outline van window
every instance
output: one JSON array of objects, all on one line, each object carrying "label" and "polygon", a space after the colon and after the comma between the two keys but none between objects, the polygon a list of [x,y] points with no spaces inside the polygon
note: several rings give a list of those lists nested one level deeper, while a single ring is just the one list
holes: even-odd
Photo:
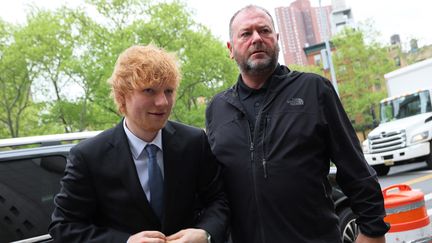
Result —
[{"label": "van window", "polygon": [[0,238],[3,243],[46,234],[50,222],[51,214],[54,208],[53,203],[53,198],[58,192],[60,188],[59,182],[63,175],[66,162],[66,157],[60,155],[16,160],[4,161],[0,162]]}]

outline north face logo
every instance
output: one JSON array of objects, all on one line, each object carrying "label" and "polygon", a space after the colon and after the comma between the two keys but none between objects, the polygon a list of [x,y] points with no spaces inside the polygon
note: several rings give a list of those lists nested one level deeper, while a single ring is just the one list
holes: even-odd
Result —
[{"label": "north face logo", "polygon": [[292,99],[288,99],[287,102],[289,104],[292,106],[300,106],[304,105],[304,103],[303,99],[299,98],[290,98]]}]

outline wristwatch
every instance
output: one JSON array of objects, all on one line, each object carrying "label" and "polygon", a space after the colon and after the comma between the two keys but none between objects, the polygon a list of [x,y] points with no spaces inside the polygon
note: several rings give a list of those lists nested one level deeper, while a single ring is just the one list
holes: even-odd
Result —
[{"label": "wristwatch", "polygon": [[210,243],[211,243],[211,236],[206,230],[207,242]]}]

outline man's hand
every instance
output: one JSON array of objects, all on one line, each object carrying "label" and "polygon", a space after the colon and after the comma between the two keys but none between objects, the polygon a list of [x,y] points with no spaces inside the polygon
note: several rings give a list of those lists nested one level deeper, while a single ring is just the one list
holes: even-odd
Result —
[{"label": "man's hand", "polygon": [[129,237],[127,243],[165,243],[166,241],[166,236],[162,233],[158,231],[143,231]]},{"label": "man's hand", "polygon": [[380,237],[373,237],[375,238],[369,237],[361,233],[360,232],[355,242],[356,243],[386,243],[385,238],[384,236]]},{"label": "man's hand", "polygon": [[167,242],[172,243],[207,243],[207,234],[204,230],[200,229],[196,229],[190,228],[188,229],[182,230],[174,234],[167,237]]}]

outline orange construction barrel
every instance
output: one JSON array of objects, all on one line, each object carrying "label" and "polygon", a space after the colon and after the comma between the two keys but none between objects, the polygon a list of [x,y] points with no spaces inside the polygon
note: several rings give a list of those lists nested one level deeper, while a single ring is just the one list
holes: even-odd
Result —
[{"label": "orange construction barrel", "polygon": [[432,235],[432,230],[429,217],[425,206],[424,195],[420,190],[412,190],[410,186],[403,184],[397,184],[383,189],[384,204],[387,216],[383,220],[390,224],[390,229],[386,236],[386,242],[410,242],[425,239],[419,242],[430,242]]}]

